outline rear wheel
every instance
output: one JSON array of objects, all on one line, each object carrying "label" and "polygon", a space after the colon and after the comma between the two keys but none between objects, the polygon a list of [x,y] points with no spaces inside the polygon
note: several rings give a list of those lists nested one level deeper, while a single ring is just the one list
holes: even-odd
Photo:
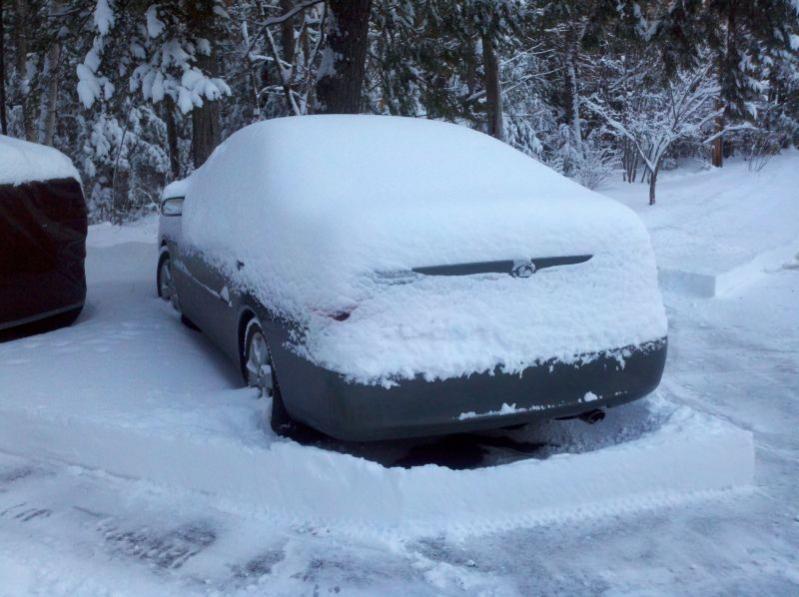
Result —
[{"label": "rear wheel", "polygon": [[262,330],[257,321],[253,320],[248,326],[245,355],[245,370],[246,380],[249,386],[258,388],[263,396],[271,397],[274,392],[274,383],[271,354]]},{"label": "rear wheel", "polygon": [[291,418],[285,408],[275,374],[271,351],[262,327],[257,318],[253,318],[246,327],[243,354],[245,379],[248,385],[259,389],[262,396],[272,398],[272,409],[270,423],[273,430],[277,433],[283,435],[288,434],[293,426]]}]

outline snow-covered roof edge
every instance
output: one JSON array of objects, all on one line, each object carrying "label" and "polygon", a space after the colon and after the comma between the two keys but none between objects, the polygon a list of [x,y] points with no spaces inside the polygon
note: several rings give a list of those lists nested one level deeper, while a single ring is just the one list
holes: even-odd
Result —
[{"label": "snow-covered roof edge", "polygon": [[0,184],[7,185],[17,185],[29,182],[68,178],[73,178],[81,183],[80,175],[70,159],[66,155],[54,148],[6,136],[0,134]]},{"label": "snow-covered roof edge", "polygon": [[188,178],[173,181],[165,186],[162,192],[161,198],[163,199],[181,197],[185,197],[188,189],[189,179]]}]

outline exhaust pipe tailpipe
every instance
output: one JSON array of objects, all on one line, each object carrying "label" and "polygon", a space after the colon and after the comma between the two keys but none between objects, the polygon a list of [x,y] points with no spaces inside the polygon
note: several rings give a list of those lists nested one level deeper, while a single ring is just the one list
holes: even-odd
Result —
[{"label": "exhaust pipe tailpipe", "polygon": [[588,424],[594,424],[601,421],[605,418],[605,411],[598,409],[593,410],[582,413],[578,416],[579,419]]}]

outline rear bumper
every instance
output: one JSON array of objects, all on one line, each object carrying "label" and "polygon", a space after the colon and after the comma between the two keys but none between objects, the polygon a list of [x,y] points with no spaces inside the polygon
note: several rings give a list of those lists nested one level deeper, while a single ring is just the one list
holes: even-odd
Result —
[{"label": "rear bumper", "polygon": [[524,370],[521,374],[485,373],[441,381],[429,382],[419,378],[403,381],[391,388],[351,383],[335,372],[323,369],[295,356],[284,353],[276,365],[286,408],[293,417],[341,440],[366,441],[431,436],[503,427],[535,420],[574,416],[594,409],[611,407],[641,398],[656,388],[662,376],[667,352],[667,338],[635,346],[583,355],[574,364],[565,364],[554,359]]},{"label": "rear bumper", "polygon": [[83,302],[56,309],[23,319],[10,322],[0,323],[0,342],[14,340],[26,336],[43,333],[71,325],[79,316],[84,306]]}]

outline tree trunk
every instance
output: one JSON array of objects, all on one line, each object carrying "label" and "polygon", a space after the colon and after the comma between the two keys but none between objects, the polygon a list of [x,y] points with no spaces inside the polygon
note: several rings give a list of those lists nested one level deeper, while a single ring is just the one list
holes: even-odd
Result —
[{"label": "tree trunk", "polygon": [[[219,106],[217,101],[212,101],[205,99],[202,107],[192,109],[192,159],[195,168],[199,168],[207,159],[221,140],[221,132]],[[198,65],[205,73],[212,72],[208,70],[214,62],[213,57],[199,56],[197,60]]]},{"label": "tree trunk", "polygon": [[206,99],[200,108],[195,107],[192,111],[192,159],[195,168],[199,168],[207,159],[221,140],[219,105],[216,101],[210,101]]},{"label": "tree trunk", "polygon": [[[733,74],[729,71],[733,68],[738,68],[736,64],[730,65],[730,59],[735,51],[736,31],[736,1],[728,3],[727,26],[727,34],[726,47],[720,52],[719,61],[719,80],[721,92],[717,106],[718,110],[723,107],[727,113],[732,103],[732,98],[723,96],[728,87],[724,82],[725,77],[733,78]],[[722,167],[724,159],[724,137],[720,135],[713,143],[712,160],[713,166]],[[724,112],[716,120],[717,133],[721,133],[726,125]]]},{"label": "tree trunk", "polygon": [[25,140],[34,141],[34,125],[28,105],[29,83],[27,76],[28,44],[28,0],[15,0],[16,14],[15,32],[16,36],[16,74],[17,82],[16,89],[21,109],[23,133]]},{"label": "tree trunk", "polygon": [[327,39],[316,86],[316,113],[345,113],[354,114],[360,112],[361,98],[365,68],[371,0],[329,0],[330,11],[327,28]]},{"label": "tree trunk", "polygon": [[[720,111],[715,123],[718,136],[713,142],[711,160],[714,167],[723,167],[723,135],[721,134],[725,126],[725,120],[723,111],[724,105],[723,99],[720,95],[716,102],[716,110]],[[719,73],[718,77],[720,90],[723,89],[723,76],[722,71],[725,61],[721,57],[719,60]],[[724,92],[720,91],[720,94]]]},{"label": "tree trunk", "polygon": [[625,138],[622,143],[623,151],[622,161],[624,172],[624,180],[631,184],[636,182],[637,171],[639,162],[639,155],[636,149],[632,145],[630,141]]},{"label": "tree trunk", "polygon": [[[204,98],[202,107],[196,107],[191,111],[192,119],[192,160],[195,168],[199,168],[207,159],[221,140],[221,126],[219,101],[214,101]],[[213,40],[219,33],[215,28],[214,2],[206,0],[202,2],[196,2],[187,23],[192,34],[197,37]],[[196,66],[204,73],[209,76],[217,75],[218,70],[215,51],[212,46],[211,55],[197,54],[195,60]]]},{"label": "tree trunk", "polygon": [[170,171],[171,179],[174,180],[181,178],[179,154],[178,135],[175,119],[175,108],[173,99],[168,94],[165,98],[163,109],[165,122],[167,131],[167,141],[170,166]]},{"label": "tree trunk", "polygon": [[5,61],[4,28],[3,12],[4,10],[4,0],[0,0],[0,134],[7,135],[6,93],[5,80],[6,76]]},{"label": "tree trunk", "polygon": [[660,160],[659,160],[653,172],[651,173],[649,183],[649,205],[655,205],[656,201],[656,186],[657,178],[660,166]]},{"label": "tree trunk", "polygon": [[48,64],[47,75],[48,73],[46,101],[42,108],[42,129],[41,142],[47,145],[53,145],[56,123],[56,118],[59,82],[59,71],[58,67],[61,53],[61,43],[55,40],[48,53],[47,60]]},{"label": "tree trunk", "polygon": [[[280,41],[282,52],[282,61],[290,66],[288,72],[285,71],[280,63],[275,64],[279,71],[281,81],[283,85],[286,97],[288,114],[294,114],[301,109],[295,110],[295,101],[293,98],[293,83],[295,68],[295,39],[294,18],[289,18],[282,22],[280,26]],[[284,13],[288,13],[294,6],[294,0],[281,0],[281,9]]]},{"label": "tree trunk", "polygon": [[[281,23],[281,43],[283,54],[283,60],[287,63],[293,65],[295,57],[295,38],[294,19],[290,18]],[[281,0],[281,9],[285,15],[294,7],[294,0]]]},{"label": "tree trunk", "polygon": [[[712,165],[716,167],[723,167],[723,136],[719,134],[719,137],[713,141],[712,150]],[[718,133],[724,130],[724,120],[723,116],[719,116],[716,121],[716,127]]]},{"label": "tree trunk", "polygon": [[499,77],[499,66],[493,44],[493,40],[489,34],[482,34],[482,43],[485,79],[488,133],[500,140],[504,140],[503,111],[501,92],[501,83]]},{"label": "tree trunk", "polygon": [[566,66],[565,70],[566,78],[566,88],[568,117],[571,127],[575,145],[580,154],[582,154],[582,134],[580,116],[580,103],[577,58],[579,51],[579,42],[576,36],[576,32],[569,28],[566,33]]}]

